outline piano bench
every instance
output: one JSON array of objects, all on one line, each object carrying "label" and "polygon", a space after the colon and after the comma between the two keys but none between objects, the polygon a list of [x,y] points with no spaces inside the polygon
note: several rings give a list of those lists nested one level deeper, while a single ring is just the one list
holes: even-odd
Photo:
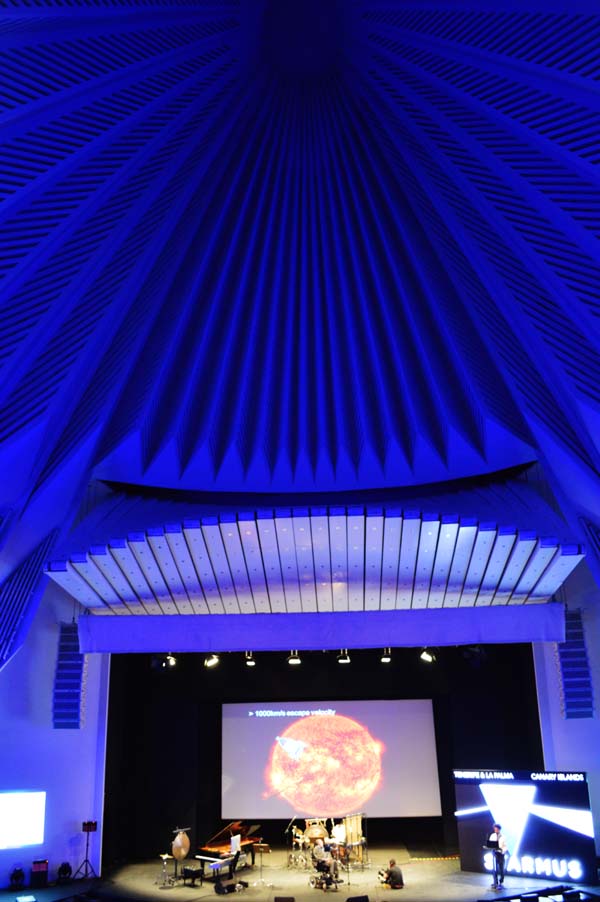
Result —
[{"label": "piano bench", "polygon": [[196,885],[195,881],[199,878],[201,886],[203,883],[203,869],[199,867],[184,866],[182,870],[183,877],[183,881],[184,885],[188,885],[186,883],[187,879],[191,881],[190,886],[195,886]]}]

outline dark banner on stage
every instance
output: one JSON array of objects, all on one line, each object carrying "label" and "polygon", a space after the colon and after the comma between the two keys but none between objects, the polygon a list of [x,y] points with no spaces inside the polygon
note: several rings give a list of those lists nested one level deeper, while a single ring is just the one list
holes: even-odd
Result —
[{"label": "dark banner on stage", "polygon": [[499,823],[508,848],[505,867],[506,873],[555,881],[590,884],[597,883],[595,845],[586,774],[574,772],[499,771],[483,770],[454,770],[457,820],[462,870],[493,872],[493,852],[484,847],[494,823]]}]

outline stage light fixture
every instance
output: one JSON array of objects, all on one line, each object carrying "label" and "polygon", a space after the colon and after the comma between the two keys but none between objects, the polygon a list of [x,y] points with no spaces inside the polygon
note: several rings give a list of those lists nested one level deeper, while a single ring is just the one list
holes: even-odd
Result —
[{"label": "stage light fixture", "polygon": [[214,668],[220,663],[220,659],[218,654],[213,653],[206,656],[203,662],[204,667],[209,668]]},{"label": "stage light fixture", "polygon": [[177,658],[170,653],[166,655],[165,660],[163,666],[170,668],[177,666]]},{"label": "stage light fixture", "polygon": [[291,650],[289,655],[287,659],[287,663],[294,666],[301,664],[301,659],[299,655],[298,650]]},{"label": "stage light fixture", "polygon": [[426,647],[422,649],[420,655],[420,659],[425,662],[429,664],[436,662],[436,656],[433,650]]},{"label": "stage light fixture", "polygon": [[391,662],[391,647],[386,647],[388,648],[384,648],[380,659],[381,663],[387,664]]},{"label": "stage light fixture", "polygon": [[19,866],[15,866],[10,873],[10,889],[14,891],[20,889],[24,886],[25,882],[25,873],[23,868]]},{"label": "stage light fixture", "polygon": [[246,666],[250,667],[254,667],[256,664],[252,651],[246,651],[245,654],[245,662]]},{"label": "stage light fixture", "polygon": [[57,882],[61,884],[69,882],[72,876],[72,868],[69,862],[64,861],[66,862],[62,862],[57,871]]},{"label": "stage light fixture", "polygon": [[337,660],[338,664],[350,664],[351,660],[347,649],[340,649],[340,653],[337,656]]}]

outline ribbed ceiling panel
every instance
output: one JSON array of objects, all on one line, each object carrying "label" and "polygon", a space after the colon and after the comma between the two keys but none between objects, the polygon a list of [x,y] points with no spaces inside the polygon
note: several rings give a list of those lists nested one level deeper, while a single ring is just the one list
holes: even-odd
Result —
[{"label": "ribbed ceiling panel", "polygon": [[317,4],[196,3],[167,7],[86,5],[90,13],[75,20],[50,3],[31,14],[8,12],[0,22],[6,40],[3,63],[14,87],[7,92],[2,145],[5,198],[0,225],[3,267],[2,385],[0,389],[0,437],[9,442],[33,423],[46,431],[33,470],[35,488],[66,466],[89,436],[98,472],[128,480],[190,487],[300,489],[389,485],[487,471],[533,457],[530,433],[463,297],[461,286],[380,138],[380,125],[370,100],[372,56],[363,39],[369,8],[332,2],[319,12]]},{"label": "ribbed ceiling panel", "polygon": [[560,545],[557,539],[470,518],[423,514],[418,511],[361,507],[321,508],[232,513],[187,520],[134,534],[51,563],[45,572],[93,614],[230,614],[370,611],[517,604],[548,601],[584,555],[577,545]]},{"label": "ribbed ceiling panel", "polygon": [[597,169],[600,116],[595,71],[600,45],[600,17],[591,2],[588,15],[562,4],[480,5],[365,1],[266,0],[112,3],[90,0],[69,7],[47,0],[32,6],[18,1],[0,12],[1,61],[4,80],[0,150],[0,461],[24,460],[10,503],[19,512],[55,479],[77,486],[90,475],[122,482],[209,491],[326,492],[411,485],[487,473],[540,457],[595,521],[600,515],[592,502],[600,471],[599,188]]}]

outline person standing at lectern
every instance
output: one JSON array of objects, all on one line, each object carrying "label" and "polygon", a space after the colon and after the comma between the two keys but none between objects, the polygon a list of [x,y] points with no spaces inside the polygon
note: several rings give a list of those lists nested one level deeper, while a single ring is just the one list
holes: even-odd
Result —
[{"label": "person standing at lectern", "polygon": [[508,849],[506,841],[501,831],[501,825],[497,823],[493,825],[492,831],[487,840],[486,847],[492,851],[493,859],[493,879],[492,888],[497,889],[501,889],[504,881],[505,867],[505,861],[508,854]]}]

